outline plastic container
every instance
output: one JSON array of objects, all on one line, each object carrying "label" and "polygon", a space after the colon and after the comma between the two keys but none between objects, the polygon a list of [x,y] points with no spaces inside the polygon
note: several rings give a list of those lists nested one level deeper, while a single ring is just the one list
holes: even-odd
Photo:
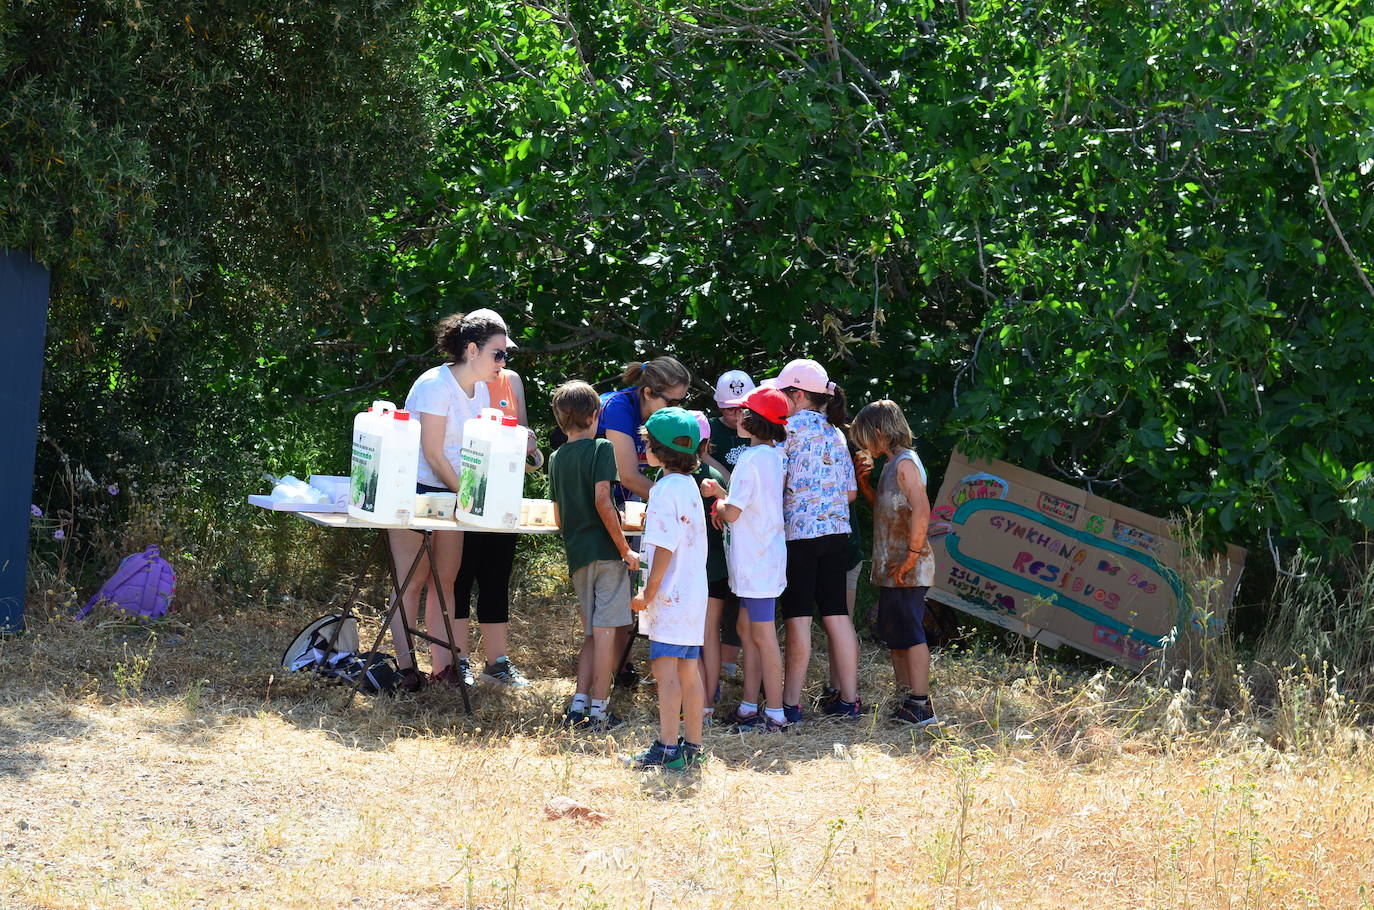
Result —
[{"label": "plastic container", "polygon": [[498,409],[486,408],[480,415],[465,422],[457,498],[457,517],[459,521],[480,527],[513,529],[519,525],[522,502],[525,454],[527,449],[528,431],[513,417],[505,416]]},{"label": "plastic container", "polygon": [[409,523],[415,503],[420,445],[420,426],[406,410],[398,410],[392,402],[376,401],[370,410],[355,416],[352,449],[352,463],[348,512],[351,517],[384,525],[405,525]]}]

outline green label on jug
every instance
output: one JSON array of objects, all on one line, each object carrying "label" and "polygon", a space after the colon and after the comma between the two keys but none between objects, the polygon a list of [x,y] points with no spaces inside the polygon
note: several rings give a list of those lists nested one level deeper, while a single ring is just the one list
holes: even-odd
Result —
[{"label": "green label on jug", "polygon": [[457,506],[459,510],[472,515],[480,516],[484,514],[487,486],[491,462],[491,443],[486,440],[466,440],[461,453],[459,487],[457,494]]},{"label": "green label on jug", "polygon": [[353,507],[368,511],[375,511],[376,495],[378,486],[379,462],[378,454],[381,447],[381,437],[373,433],[356,432],[353,441],[350,484],[350,503]]}]

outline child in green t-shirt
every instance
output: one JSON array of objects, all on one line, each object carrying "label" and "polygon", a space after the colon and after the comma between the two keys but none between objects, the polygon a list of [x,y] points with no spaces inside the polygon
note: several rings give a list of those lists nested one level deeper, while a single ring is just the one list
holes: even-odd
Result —
[{"label": "child in green t-shirt", "polygon": [[578,662],[576,690],[563,721],[569,725],[589,724],[596,730],[607,730],[621,722],[608,708],[615,657],[616,629],[632,625],[630,572],[639,568],[639,558],[626,541],[619,516],[611,497],[611,485],[617,478],[614,450],[610,441],[595,438],[601,404],[595,390],[583,381],[569,381],[555,391],[551,405],[557,424],[569,439],[549,458],[550,487],[556,521],[561,529],[570,575],[584,619],[584,639]]}]

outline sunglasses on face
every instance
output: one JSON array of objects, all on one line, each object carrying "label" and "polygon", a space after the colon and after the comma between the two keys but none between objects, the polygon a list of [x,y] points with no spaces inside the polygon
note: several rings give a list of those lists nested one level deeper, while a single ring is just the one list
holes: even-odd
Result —
[{"label": "sunglasses on face", "polygon": [[676,398],[672,398],[652,389],[646,389],[653,397],[657,398],[663,402],[665,406],[672,407],[680,406],[683,402],[687,400],[686,396]]},{"label": "sunglasses on face", "polygon": [[509,360],[510,354],[508,350],[504,349],[496,349],[491,352],[494,360],[498,363],[504,363]]}]

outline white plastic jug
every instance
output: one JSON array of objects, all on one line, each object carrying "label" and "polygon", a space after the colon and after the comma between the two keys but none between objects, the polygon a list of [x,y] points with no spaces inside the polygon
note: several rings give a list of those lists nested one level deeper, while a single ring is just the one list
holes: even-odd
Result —
[{"label": "white plastic jug", "polygon": [[521,511],[525,461],[528,433],[514,418],[505,416],[498,409],[486,408],[476,417],[465,421],[457,497],[458,519],[465,523],[490,528],[514,528],[518,526]]},{"label": "white plastic jug", "polygon": [[375,401],[371,409],[355,416],[352,449],[352,463],[348,512],[351,517],[386,525],[407,525],[410,521],[416,500],[416,488],[420,450],[420,425],[406,410],[398,410],[392,402]]}]

